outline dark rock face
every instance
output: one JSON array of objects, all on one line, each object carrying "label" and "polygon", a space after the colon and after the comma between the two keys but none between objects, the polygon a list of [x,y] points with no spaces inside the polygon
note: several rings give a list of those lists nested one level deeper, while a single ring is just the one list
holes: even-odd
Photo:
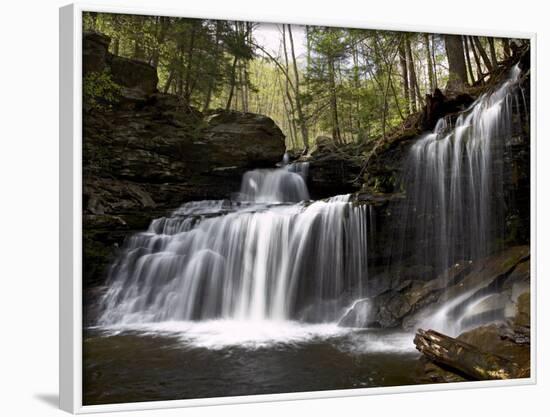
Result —
[{"label": "dark rock face", "polygon": [[157,90],[158,78],[156,70],[152,67],[145,63],[114,55],[111,55],[110,64],[110,70],[113,76],[113,80],[124,87],[128,89],[136,91],[146,97],[148,95],[153,93]]},{"label": "dark rock face", "polygon": [[388,328],[401,327],[405,329],[412,329],[425,317],[433,313],[434,309],[442,306],[444,301],[472,291],[471,295],[460,304],[455,307],[452,313],[461,317],[469,301],[487,297],[485,302],[479,305],[477,314],[486,314],[496,312],[506,317],[506,309],[510,310],[516,304],[517,293],[529,289],[529,248],[525,246],[518,246],[474,262],[466,261],[455,265],[434,279],[426,281],[419,279],[396,280],[386,279],[369,281],[369,298],[358,302],[341,321],[341,325],[348,327],[379,327]]},{"label": "dark rock face", "polygon": [[474,99],[470,94],[464,93],[452,94],[444,95],[439,89],[435,89],[434,93],[426,95],[426,104],[422,116],[421,125],[423,130],[432,130],[439,119],[448,115],[460,112],[465,110],[473,103]]},{"label": "dark rock face", "polygon": [[122,87],[122,96],[133,99],[143,99],[157,91],[158,78],[156,69],[144,62],[129,59],[114,55],[108,52],[108,47],[111,39],[107,36],[99,33],[85,33],[83,40],[83,75],[84,77],[90,73],[97,72],[95,73],[108,72],[112,77],[113,81]]},{"label": "dark rock face", "polygon": [[83,76],[93,72],[103,72],[108,66],[108,62],[111,56],[111,55],[108,51],[108,47],[110,43],[110,39],[108,36],[98,33],[86,33],[83,39]]},{"label": "dark rock face", "polygon": [[360,172],[360,160],[357,156],[358,149],[354,149],[354,146],[350,144],[336,146],[332,138],[325,136],[320,136],[316,138],[316,145],[314,150],[306,157],[299,158],[300,161],[307,161],[309,165],[307,183],[310,194],[312,199],[320,199],[330,197],[335,195],[352,193],[360,190],[360,182],[358,176]]},{"label": "dark rock face", "polygon": [[156,70],[147,64],[111,55],[107,51],[109,39],[99,34],[87,34],[84,38],[83,60],[84,72],[110,71],[114,81],[122,86],[120,103],[105,111],[94,110],[83,115],[83,183],[84,272],[85,282],[91,285],[101,284],[105,277],[106,268],[127,235],[133,232],[146,229],[151,220],[176,208],[185,201],[227,198],[239,188],[242,175],[249,169],[275,166],[282,158],[285,150],[284,136],[272,119],[258,114],[218,111],[206,116],[190,107],[178,97],[156,92],[157,79]]}]

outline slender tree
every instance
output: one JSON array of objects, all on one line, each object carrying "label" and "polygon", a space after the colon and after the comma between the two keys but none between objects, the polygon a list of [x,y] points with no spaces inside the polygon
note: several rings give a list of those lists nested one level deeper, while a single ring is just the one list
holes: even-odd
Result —
[{"label": "slender tree", "polygon": [[434,87],[438,89],[438,75],[437,71],[436,50],[436,38],[435,34],[432,34],[432,62],[433,66],[434,82]]},{"label": "slender tree", "polygon": [[307,154],[308,148],[308,133],[307,124],[303,110],[302,104],[302,100],[300,94],[300,78],[296,59],[293,36],[292,32],[291,25],[287,25],[290,44],[294,75],[295,75],[295,94],[296,108],[298,116],[298,122],[300,126],[301,133],[303,142],[303,149]]},{"label": "slender tree", "polygon": [[478,36],[472,36],[473,40],[476,47],[481,57],[486,68],[489,72],[492,71],[492,64],[480,40]]},{"label": "slender tree", "polygon": [[509,39],[505,38],[501,38],[501,42],[504,55],[504,56],[506,59],[511,57],[511,52],[510,43]]},{"label": "slender tree", "polygon": [[409,89],[412,106],[412,111],[413,113],[417,111],[417,105],[420,106],[422,105],[422,100],[418,86],[417,78],[416,73],[415,64],[412,52],[411,44],[409,36],[405,36],[405,46],[406,50],[408,67],[409,79]]},{"label": "slender tree", "polygon": [[476,81],[473,71],[471,61],[469,49],[468,45],[468,41],[466,36],[462,36],[464,51],[466,59],[467,67],[471,82],[473,85]]},{"label": "slender tree", "polygon": [[399,43],[399,57],[401,69],[401,73],[403,86],[403,90],[407,111],[408,114],[412,110],[413,106],[410,99],[409,90],[409,80],[408,71],[407,56],[405,50],[405,39],[404,35]]},{"label": "slender tree", "polygon": [[496,68],[498,66],[498,62],[495,45],[494,38],[490,37],[487,37],[487,41],[489,45],[489,49],[490,53],[491,61],[493,68]]},{"label": "slender tree", "polygon": [[470,45],[473,57],[476,64],[477,78],[478,83],[483,81],[483,73],[479,56],[476,50],[475,44],[473,38],[473,36],[469,36]]},{"label": "slender tree", "polygon": [[432,55],[430,45],[430,38],[428,33],[424,33],[424,39],[426,50],[427,70],[429,82],[429,91],[431,92],[435,90],[434,74],[432,60]]},{"label": "slender tree", "polygon": [[449,65],[449,80],[447,86],[448,89],[461,89],[467,82],[467,77],[466,66],[464,57],[465,55],[461,37],[458,35],[444,35],[446,52]]}]

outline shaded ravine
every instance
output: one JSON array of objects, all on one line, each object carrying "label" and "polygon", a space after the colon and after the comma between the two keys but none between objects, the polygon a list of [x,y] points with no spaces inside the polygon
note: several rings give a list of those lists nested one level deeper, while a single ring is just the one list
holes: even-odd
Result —
[{"label": "shaded ravine", "polygon": [[[374,300],[368,290],[368,236],[373,232],[372,207],[355,203],[349,195],[335,196],[325,200],[310,201],[305,181],[308,164],[289,164],[276,169],[248,171],[243,177],[241,189],[228,200],[198,201],[184,204],[169,216],[153,220],[148,230],[130,237],[109,274],[108,290],[101,300],[101,311],[97,325],[87,330],[85,341],[85,401],[90,404],[109,402],[202,397],[414,384],[416,357],[411,334],[385,330],[364,329],[372,320]],[[395,235],[390,267],[407,262],[430,266],[442,279],[443,295],[433,300],[439,306],[423,321],[433,327],[456,334],[463,330],[456,322],[473,326],[505,318],[500,315],[468,313],[479,311],[476,304],[494,300],[493,293],[482,294],[476,285],[447,297],[444,290],[456,284],[447,272],[456,262],[478,260],[502,247],[502,150],[511,136],[512,101],[522,98],[516,83],[521,71],[516,66],[505,84],[481,97],[456,119],[440,119],[434,131],[417,139],[411,148],[403,183],[408,196],[397,204],[404,230],[414,230],[414,236]],[[137,369],[134,361],[139,361],[143,382],[133,381]],[[117,360],[117,372],[105,365]]]}]

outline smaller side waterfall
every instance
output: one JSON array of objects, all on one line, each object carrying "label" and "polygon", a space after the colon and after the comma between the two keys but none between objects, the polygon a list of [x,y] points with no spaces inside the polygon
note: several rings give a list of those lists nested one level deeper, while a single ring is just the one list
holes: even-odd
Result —
[{"label": "smaller side waterfall", "polygon": [[[508,79],[496,89],[478,98],[468,110],[459,115],[456,119],[444,118],[438,121],[434,131],[419,138],[410,149],[403,181],[406,197],[395,209],[403,221],[393,249],[395,254],[391,260],[392,265],[416,265],[432,271],[433,275],[444,276],[451,266],[461,261],[476,261],[502,248],[505,231],[504,212],[504,155],[507,144],[512,142],[514,131],[513,121],[514,109],[521,105],[521,92],[517,86],[521,71],[517,65],[511,71]],[[440,299],[441,307],[427,321],[431,327],[449,333],[456,334],[460,328],[489,321],[499,312],[498,302],[502,301],[495,293],[480,294],[477,288],[467,293],[462,293],[447,300],[445,291]],[[447,286],[453,285],[452,277],[447,276]],[[479,280],[483,282],[481,269]]]},{"label": "smaller side waterfall", "polygon": [[512,71],[508,80],[495,91],[482,96],[464,113],[453,122],[447,118],[440,119],[433,132],[423,136],[412,146],[407,160],[404,181],[407,198],[398,210],[405,224],[404,230],[414,230],[414,237],[410,239],[402,235],[397,240],[397,254],[412,254],[412,263],[416,265],[431,265],[435,271],[443,271],[459,260],[479,259],[495,249],[503,232],[503,151],[512,134],[512,107],[516,98],[514,93],[520,70],[516,65]]}]

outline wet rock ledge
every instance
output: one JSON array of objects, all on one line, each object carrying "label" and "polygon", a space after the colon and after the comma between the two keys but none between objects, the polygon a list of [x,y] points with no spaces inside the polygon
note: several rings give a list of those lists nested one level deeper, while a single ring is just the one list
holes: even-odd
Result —
[{"label": "wet rock ledge", "polygon": [[416,347],[423,355],[419,362],[418,368],[419,382],[431,383],[436,382],[455,382],[473,380],[515,379],[530,377],[530,292],[521,293],[518,299],[516,314],[514,318],[503,323],[497,323],[478,327],[463,333],[455,339],[432,330],[418,330],[414,340]]}]

